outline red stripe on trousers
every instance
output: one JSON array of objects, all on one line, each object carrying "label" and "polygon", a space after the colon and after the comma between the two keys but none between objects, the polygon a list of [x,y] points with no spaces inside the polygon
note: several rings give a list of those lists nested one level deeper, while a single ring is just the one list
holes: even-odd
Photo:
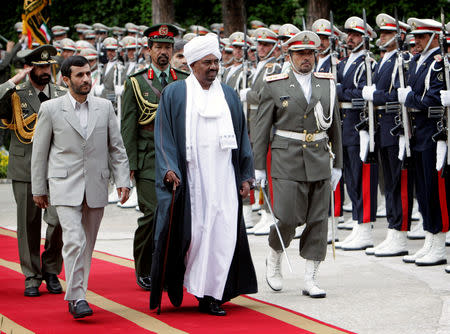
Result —
[{"label": "red stripe on trousers", "polygon": [[408,215],[409,211],[408,194],[408,170],[404,169],[406,170],[401,170],[401,192],[402,214],[402,218],[401,231],[408,231]]},{"label": "red stripe on trousers", "polygon": [[272,209],[273,207],[273,187],[271,173],[271,145],[269,145],[268,151],[266,159],[267,173],[267,177],[269,190],[271,205]]},{"label": "red stripe on trousers", "polygon": [[253,204],[251,205],[255,204],[255,194],[254,190],[251,190],[250,193],[250,204]]},{"label": "red stripe on trousers", "polygon": [[369,223],[371,220],[371,197],[370,190],[371,178],[370,180],[371,174],[371,165],[369,164],[364,164],[363,162],[362,171],[362,188],[363,210],[363,223]]},{"label": "red stripe on trousers", "polygon": [[334,192],[334,216],[337,217],[341,216],[342,215],[341,212],[341,181],[339,181],[337,185],[336,189]]},{"label": "red stripe on trousers", "polygon": [[438,181],[439,197],[441,213],[442,221],[442,232],[448,232],[449,230],[449,218],[448,214],[446,193],[445,184],[445,179],[441,177],[441,171],[439,171],[438,174]]}]

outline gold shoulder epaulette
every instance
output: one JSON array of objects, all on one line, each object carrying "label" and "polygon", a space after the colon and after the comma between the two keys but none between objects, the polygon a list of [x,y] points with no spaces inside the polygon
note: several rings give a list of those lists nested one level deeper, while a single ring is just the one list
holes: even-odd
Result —
[{"label": "gold shoulder epaulette", "polygon": [[289,74],[287,73],[282,73],[278,74],[272,75],[266,77],[266,82],[271,82],[281,80],[287,79],[289,76]]},{"label": "gold shoulder epaulette", "polygon": [[314,72],[314,76],[317,78],[324,79],[334,79],[334,75],[332,73],[326,72]]},{"label": "gold shoulder epaulette", "polygon": [[21,83],[17,85],[16,86],[16,90],[20,90],[25,88],[25,83]]}]

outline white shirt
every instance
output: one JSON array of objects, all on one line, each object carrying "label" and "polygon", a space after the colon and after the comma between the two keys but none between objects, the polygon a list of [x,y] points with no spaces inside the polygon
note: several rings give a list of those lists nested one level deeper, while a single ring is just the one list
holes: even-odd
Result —
[{"label": "white shirt", "polygon": [[305,74],[300,74],[294,71],[293,72],[295,76],[295,77],[299,83],[303,92],[304,95],[308,103],[310,102],[311,94],[312,93],[311,86],[311,73]]},{"label": "white shirt", "polygon": [[432,53],[439,49],[439,47],[438,47],[431,49],[424,53],[421,53],[421,54],[417,62],[416,70],[416,74],[419,68],[423,63],[429,56]]},{"label": "white shirt", "polygon": [[74,99],[70,92],[69,93],[69,98],[77,116],[80,122],[80,125],[83,133],[82,133],[84,138],[86,139],[87,134],[88,120],[88,102],[87,98],[86,101],[81,104]]},{"label": "white shirt", "polygon": [[316,70],[319,71],[320,69],[326,61],[330,58],[330,54],[328,54],[328,55],[324,57],[320,57],[317,64]]},{"label": "white shirt", "polygon": [[381,68],[384,64],[397,50],[395,48],[394,50],[387,52],[386,51],[379,66],[378,71],[379,72]]},{"label": "white shirt", "polygon": [[114,66],[117,62],[117,60],[113,61],[110,61],[106,64],[105,75],[110,71],[110,69],[114,67]]},{"label": "white shirt", "polygon": [[354,53],[352,52],[349,57],[347,63],[345,65],[343,74],[345,75],[347,72],[352,63],[359,57],[363,55],[364,50],[361,50],[361,51]]}]

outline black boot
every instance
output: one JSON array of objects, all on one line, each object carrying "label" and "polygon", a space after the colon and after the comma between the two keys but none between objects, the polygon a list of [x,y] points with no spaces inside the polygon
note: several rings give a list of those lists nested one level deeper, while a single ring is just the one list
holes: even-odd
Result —
[{"label": "black boot", "polygon": [[199,302],[199,311],[203,313],[207,313],[213,315],[220,316],[224,316],[226,315],[226,311],[221,308],[220,303],[219,301],[209,296],[205,296],[204,298],[198,298]]}]

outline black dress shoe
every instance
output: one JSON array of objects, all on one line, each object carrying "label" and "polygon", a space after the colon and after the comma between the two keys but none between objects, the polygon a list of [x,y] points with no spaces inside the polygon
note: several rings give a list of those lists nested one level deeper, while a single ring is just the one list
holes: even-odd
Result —
[{"label": "black dress shoe", "polygon": [[40,296],[39,288],[37,287],[27,287],[24,292],[24,296],[31,297],[35,297]]},{"label": "black dress shoe", "polygon": [[50,293],[55,294],[61,294],[62,292],[62,287],[56,274],[46,273],[44,273],[43,278],[46,282],[47,289]]},{"label": "black dress shoe", "polygon": [[142,289],[146,291],[150,291],[151,289],[151,277],[149,276],[137,276],[137,283]]},{"label": "black dress shoe", "polygon": [[220,302],[215,299],[211,297],[206,296],[203,298],[199,299],[199,311],[203,313],[207,313],[211,315],[220,316],[224,316],[226,315],[226,311],[221,308],[219,303]]},{"label": "black dress shoe", "polygon": [[82,318],[88,316],[92,316],[93,312],[86,300],[81,300],[76,303],[74,300],[74,302],[70,301],[69,304],[69,311],[73,316],[75,319]]}]

